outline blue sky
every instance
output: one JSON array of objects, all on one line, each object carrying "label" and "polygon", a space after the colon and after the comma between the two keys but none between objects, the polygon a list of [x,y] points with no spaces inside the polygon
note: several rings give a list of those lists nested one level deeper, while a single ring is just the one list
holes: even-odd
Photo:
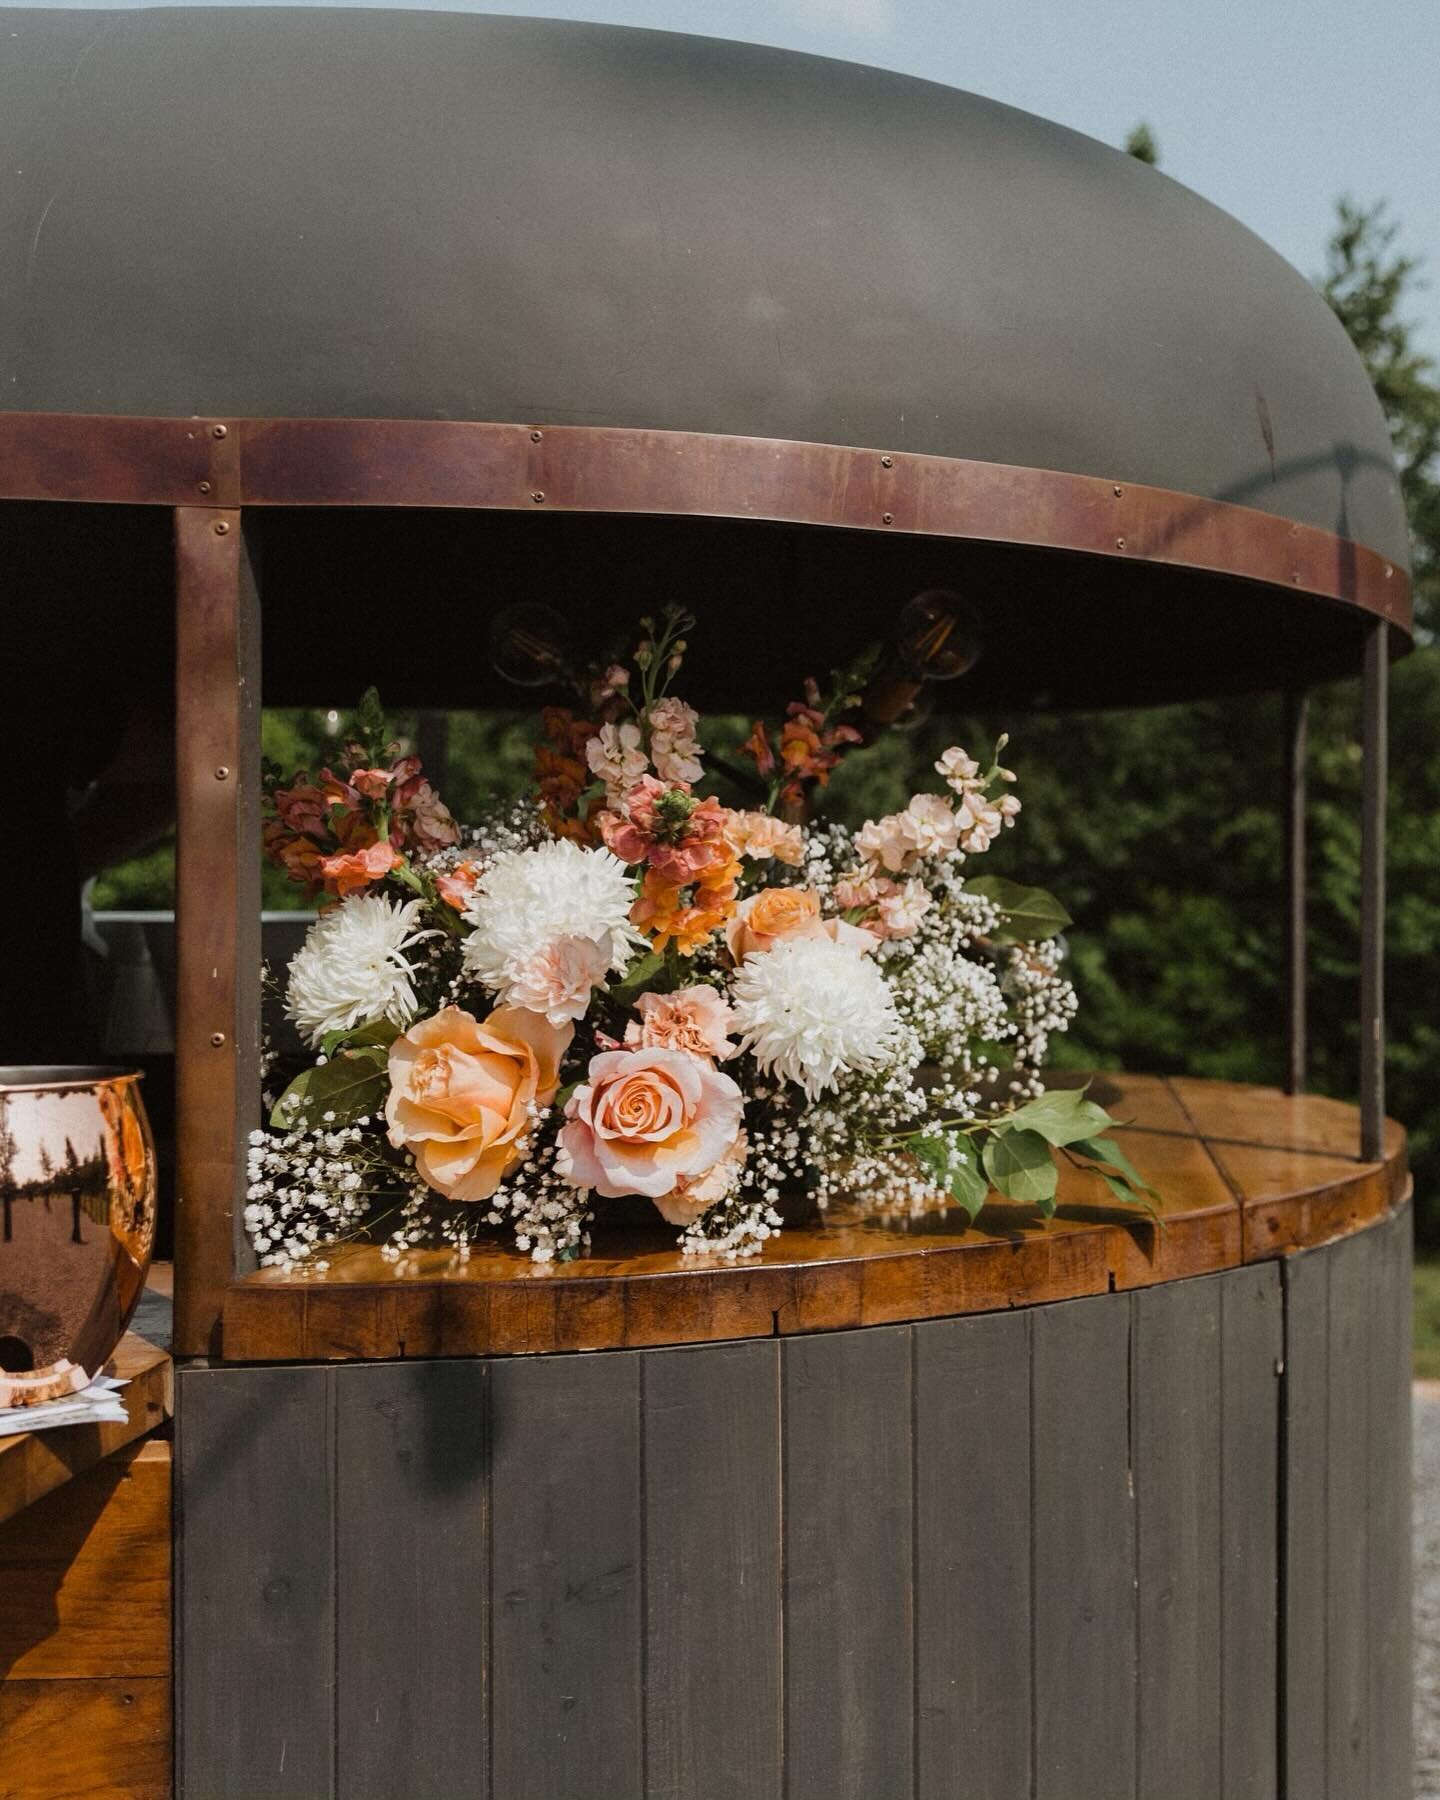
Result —
[{"label": "blue sky", "polygon": [[1432,352],[1440,349],[1440,0],[1105,0],[1086,6],[1074,0],[713,0],[703,7],[680,0],[523,0],[519,5],[466,5],[453,8],[599,20],[735,37],[877,64],[974,90],[1117,143],[1141,117],[1158,133],[1165,170],[1242,219],[1308,275],[1318,272],[1337,194],[1390,201],[1406,248],[1425,259],[1433,286],[1413,308]]}]

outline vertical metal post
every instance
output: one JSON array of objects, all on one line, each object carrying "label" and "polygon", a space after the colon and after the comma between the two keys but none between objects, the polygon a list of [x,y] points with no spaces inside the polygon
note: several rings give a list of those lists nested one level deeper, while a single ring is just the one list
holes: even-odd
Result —
[{"label": "vertical metal post", "polygon": [[244,1244],[242,1218],[248,1133],[258,1121],[260,1012],[259,749],[259,603],[240,511],[184,506],[175,511],[177,634],[177,1186],[174,1350],[181,1357],[218,1354],[221,1307]]},{"label": "vertical metal post", "polygon": [[1385,1109],[1384,968],[1385,938],[1385,848],[1388,765],[1388,625],[1382,620],[1368,626],[1363,661],[1363,731],[1361,920],[1360,1065],[1361,1155],[1367,1162],[1382,1158]]},{"label": "vertical metal post", "polygon": [[1307,1048],[1307,997],[1306,993],[1307,911],[1306,804],[1307,796],[1308,698],[1301,690],[1287,690],[1284,699],[1284,797],[1283,801],[1284,913],[1283,973],[1285,1004],[1285,1093],[1293,1095],[1303,1091],[1306,1080]]}]

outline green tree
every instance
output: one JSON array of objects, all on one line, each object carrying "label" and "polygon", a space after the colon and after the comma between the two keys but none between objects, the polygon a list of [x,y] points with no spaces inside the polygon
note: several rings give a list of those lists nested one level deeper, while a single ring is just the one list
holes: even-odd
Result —
[{"label": "green tree", "polygon": [[1136,159],[1151,166],[1159,167],[1160,155],[1158,140],[1147,121],[1141,121],[1130,132],[1123,145],[1125,152]]},{"label": "green tree", "polygon": [[1420,261],[1396,248],[1399,230],[1383,201],[1364,208],[1348,197],[1337,202],[1337,222],[1327,247],[1326,267],[1318,285],[1363,359],[1389,424],[1414,544],[1416,614],[1429,631],[1440,629],[1440,384],[1434,359],[1418,347],[1409,308],[1419,281]]}]

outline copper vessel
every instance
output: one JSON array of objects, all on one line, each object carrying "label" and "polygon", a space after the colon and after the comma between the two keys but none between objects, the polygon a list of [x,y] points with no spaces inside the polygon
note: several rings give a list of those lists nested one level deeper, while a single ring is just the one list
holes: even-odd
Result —
[{"label": "copper vessel", "polygon": [[136,1072],[94,1067],[0,1067],[0,1370],[44,1370],[65,1358],[92,1376],[101,1369],[123,1334],[144,1286],[152,1251],[156,1219],[156,1166],[153,1142]]}]

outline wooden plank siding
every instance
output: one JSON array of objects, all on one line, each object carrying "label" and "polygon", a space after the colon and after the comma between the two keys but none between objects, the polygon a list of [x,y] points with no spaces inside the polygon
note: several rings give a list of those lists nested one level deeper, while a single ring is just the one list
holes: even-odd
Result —
[{"label": "wooden plank siding", "polygon": [[1401,1800],[1408,1783],[1408,1219],[1405,1215],[1338,1245],[1209,1277],[1002,1314],[681,1348],[333,1367],[180,1370],[180,1790],[187,1800],[440,1795],[457,1800],[1170,1800]]}]

